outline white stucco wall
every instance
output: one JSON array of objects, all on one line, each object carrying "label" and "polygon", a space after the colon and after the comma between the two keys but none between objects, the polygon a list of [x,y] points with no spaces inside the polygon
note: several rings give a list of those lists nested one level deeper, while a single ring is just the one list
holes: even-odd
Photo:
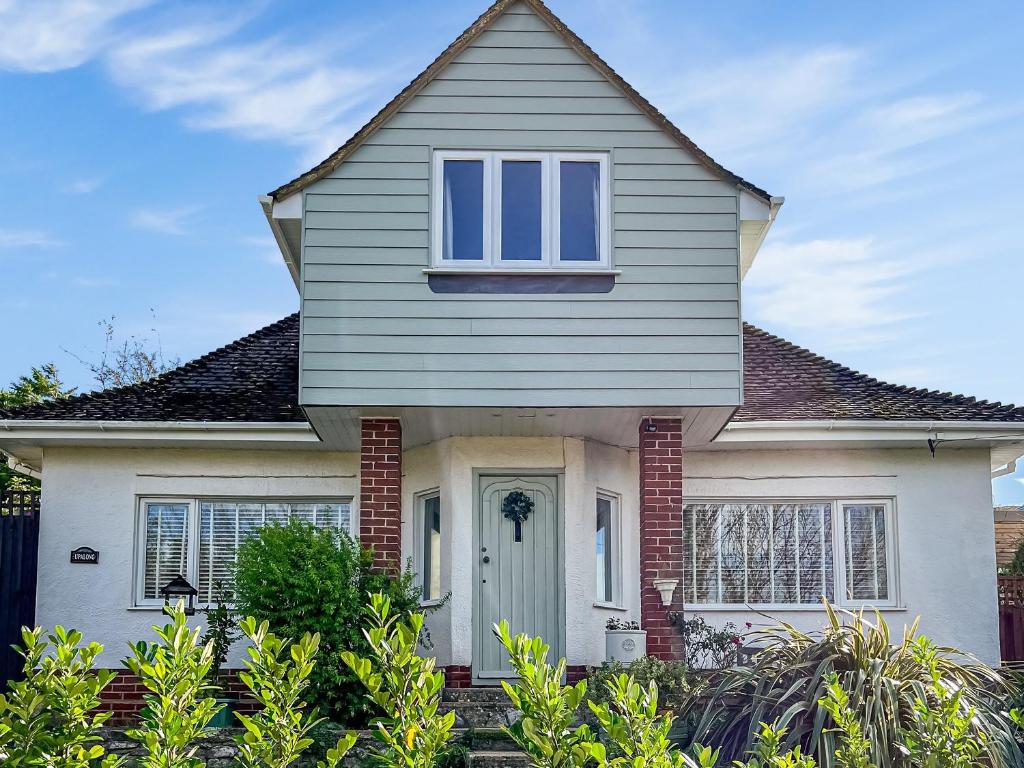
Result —
[{"label": "white stucco wall", "polygon": [[[787,451],[724,451],[686,452],[684,459],[684,493],[688,499],[817,497],[823,499],[881,497],[894,498],[898,557],[899,609],[883,611],[896,636],[920,614],[922,631],[937,642],[972,652],[985,662],[995,664],[999,661],[995,556],[989,449],[940,449],[933,459],[924,445],[919,449]],[[819,630],[824,620],[821,610],[779,611],[771,615],[805,630]],[[714,611],[701,614],[716,626],[730,620],[742,629],[746,620],[762,626],[768,621],[747,611]]]},{"label": "white stucco wall", "polygon": [[[317,451],[284,451],[50,448],[44,460],[37,623],[73,626],[107,647],[100,663],[118,666],[127,642],[148,636],[150,626],[162,618],[157,609],[132,609],[135,526],[139,496],[351,497],[358,517],[358,455]],[[994,549],[988,450],[940,450],[933,460],[926,450],[688,451],[683,459],[686,498],[820,498],[883,497],[895,499],[900,607],[885,612],[895,631],[921,614],[923,630],[941,644],[957,645],[994,664],[998,659]],[[497,438],[455,437],[408,451],[403,456],[403,555],[415,559],[414,498],[418,492],[440,488],[442,521],[442,591],[452,591],[450,603],[429,618],[438,664],[472,664],[474,564],[474,470],[554,470],[564,472],[564,551],[566,655],[570,664],[598,664],[604,656],[604,623],[609,616],[639,619],[638,462],[636,452],[573,438]],[[622,592],[619,610],[595,605],[594,497],[599,489],[621,496]],[[775,616],[808,630],[820,629],[823,616],[819,609],[778,612]],[[706,611],[704,616],[714,624],[766,621],[748,611]],[[99,566],[69,564],[69,551],[84,544],[101,551]]]},{"label": "white stucco wall", "polygon": [[[151,637],[151,626],[163,620],[159,608],[133,608],[133,561],[138,497],[143,496],[298,497],[353,498],[353,509],[358,495],[358,455],[317,451],[259,451],[175,449],[90,449],[50,448],[45,452],[42,486],[36,623],[48,628],[58,623],[81,630],[86,639],[105,645],[99,664],[118,668],[130,642]],[[89,546],[101,552],[98,565],[69,564],[69,551],[80,546]],[[236,646],[228,666],[235,666],[241,659],[241,644]]]}]

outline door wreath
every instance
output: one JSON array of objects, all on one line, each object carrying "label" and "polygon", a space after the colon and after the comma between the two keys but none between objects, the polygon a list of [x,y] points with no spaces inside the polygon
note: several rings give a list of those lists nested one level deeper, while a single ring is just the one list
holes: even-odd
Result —
[{"label": "door wreath", "polygon": [[502,513],[505,518],[513,522],[514,526],[514,541],[518,543],[522,541],[522,523],[527,521],[534,510],[534,502],[522,489],[515,489],[506,495],[502,503]]}]

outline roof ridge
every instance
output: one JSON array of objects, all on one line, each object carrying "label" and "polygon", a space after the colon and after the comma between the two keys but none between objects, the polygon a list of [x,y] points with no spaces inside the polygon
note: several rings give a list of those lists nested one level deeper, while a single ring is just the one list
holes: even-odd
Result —
[{"label": "roof ridge", "polygon": [[283,318],[260,328],[242,337],[144,381],[130,384],[87,392],[60,399],[28,404],[7,410],[0,409],[0,417],[9,418],[16,417],[20,411],[45,409],[51,406],[65,407],[70,405],[93,402],[132,393],[142,394],[149,390],[171,382],[182,376],[193,372],[216,359],[250,343],[256,341],[289,322],[298,319],[299,313],[295,312]]},{"label": "roof ridge", "polygon": [[518,2],[524,2],[591,65],[623,92],[626,98],[655,122],[659,127],[696,156],[698,160],[712,171],[768,202],[773,198],[769,193],[721,165],[684,133],[609,65],[541,0],[495,0],[482,14],[459,35],[422,71],[347,140],[320,163],[269,193],[270,198],[282,199],[321,179],[340,164],[387,120],[443,69],[510,6]]},{"label": "roof ridge", "polygon": [[851,375],[871,384],[903,394],[940,398],[953,401],[957,404],[966,404],[991,407],[1013,412],[1017,411],[1024,415],[1024,407],[1017,406],[966,395],[907,385],[896,384],[879,379],[813,352],[790,341],[744,321],[744,328],[788,351],[796,352],[800,357],[823,363],[836,372]]}]

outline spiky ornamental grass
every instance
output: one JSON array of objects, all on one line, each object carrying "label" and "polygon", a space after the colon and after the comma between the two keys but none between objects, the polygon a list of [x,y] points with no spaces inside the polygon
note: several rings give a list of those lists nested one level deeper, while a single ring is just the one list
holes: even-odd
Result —
[{"label": "spiky ornamental grass", "polygon": [[838,610],[826,603],[827,624],[822,636],[813,637],[785,623],[749,636],[751,644],[760,648],[747,665],[722,670],[715,687],[692,693],[682,705],[681,715],[695,721],[694,741],[721,747],[724,758],[740,758],[753,747],[762,723],[773,723],[788,730],[783,748],[799,744],[825,768],[835,768],[836,725],[818,701],[827,697],[831,674],[847,695],[850,709],[860,714],[862,732],[870,743],[870,761],[881,768],[896,768],[906,764],[906,732],[914,727],[921,700],[939,705],[933,690],[933,669],[948,691],[959,692],[959,705],[970,718],[972,735],[984,744],[985,760],[995,768],[1024,768],[1024,757],[1014,740],[1016,729],[1004,707],[1009,692],[1002,676],[973,657],[951,648],[935,648],[934,661],[926,664],[916,652],[918,621],[904,630],[902,640],[894,645],[886,622],[876,610],[871,621],[864,614]]}]

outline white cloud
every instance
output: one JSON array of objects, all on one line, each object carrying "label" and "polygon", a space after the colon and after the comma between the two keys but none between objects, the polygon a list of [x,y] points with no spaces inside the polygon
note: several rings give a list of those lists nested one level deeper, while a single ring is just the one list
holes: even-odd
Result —
[{"label": "white cloud", "polygon": [[103,183],[104,179],[100,177],[83,177],[69,182],[63,186],[62,190],[65,194],[76,195],[83,195],[91,193],[100,187]]},{"label": "white cloud", "polygon": [[181,109],[183,122],[194,129],[227,131],[250,139],[279,141],[315,154],[316,160],[339,145],[356,127],[349,117],[378,86],[380,73],[332,64],[338,53],[332,46],[307,40],[293,45],[278,37],[243,43],[230,40],[238,25],[230,19],[220,23],[179,27],[158,35],[139,37],[112,50],[107,62],[114,80],[138,96],[146,107],[153,110]]},{"label": "white cloud", "polygon": [[199,210],[193,206],[169,209],[145,208],[136,211],[132,217],[132,224],[137,227],[162,234],[179,236],[187,233],[187,224],[189,219]]},{"label": "white cloud", "polygon": [[149,0],[0,0],[0,69],[30,72],[52,72],[78,66],[94,57],[117,37],[117,24],[125,15],[148,4]]},{"label": "white cloud", "polygon": [[811,119],[848,101],[858,92],[856,75],[865,55],[860,50],[842,46],[821,46],[810,50],[776,50],[717,65],[695,68],[676,78],[652,78],[652,100],[676,121],[682,129],[713,154],[720,153],[734,161],[756,155],[779,144],[792,142],[809,131]]},{"label": "white cloud", "polygon": [[894,258],[870,238],[855,239],[822,239],[803,242],[778,242],[766,244],[744,286],[746,301],[754,314],[775,326],[806,331],[826,331],[837,347],[857,348],[892,339],[898,325],[920,314],[901,305],[899,299],[903,289],[900,282],[923,267],[910,259]]},{"label": "white cloud", "polygon": [[34,230],[22,230],[0,229],[0,249],[33,248],[49,248],[61,246],[62,242],[45,232]]},{"label": "white cloud", "polygon": [[284,266],[283,257],[275,239],[269,235],[251,236],[242,238],[243,244],[257,253],[261,261],[274,266]]}]

